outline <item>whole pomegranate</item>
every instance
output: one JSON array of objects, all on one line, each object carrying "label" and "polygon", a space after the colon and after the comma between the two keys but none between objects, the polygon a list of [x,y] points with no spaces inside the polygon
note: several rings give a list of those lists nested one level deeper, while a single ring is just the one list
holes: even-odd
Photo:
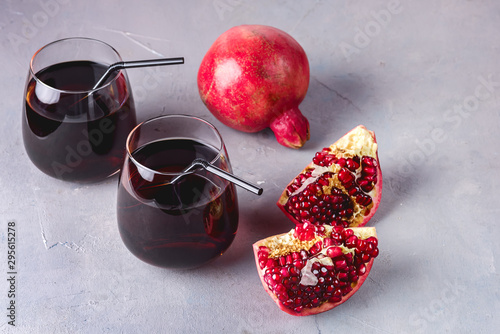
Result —
[{"label": "whole pomegranate", "polygon": [[307,57],[302,47],[288,34],[274,27],[259,25],[241,25],[230,29],[217,38],[204,57],[199,68],[197,79],[199,91],[202,100],[215,117],[228,126],[244,132],[258,132],[270,126],[280,144],[293,148],[300,148],[310,137],[308,120],[303,116],[298,107],[306,95],[309,83],[309,66]]}]

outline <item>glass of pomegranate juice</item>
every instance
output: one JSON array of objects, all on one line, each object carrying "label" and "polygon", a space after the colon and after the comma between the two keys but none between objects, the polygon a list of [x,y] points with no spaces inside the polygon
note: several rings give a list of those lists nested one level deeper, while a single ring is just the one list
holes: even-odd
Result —
[{"label": "glass of pomegranate juice", "polygon": [[85,38],[70,38],[53,42],[41,48],[31,59],[25,92],[22,126],[24,145],[30,159],[41,171],[53,177],[63,180],[88,183],[100,181],[116,173],[122,165],[126,138],[136,124],[136,117],[133,99],[126,72],[122,70],[113,72],[104,83],[94,87],[110,65],[122,61],[117,51],[109,45],[97,40]]},{"label": "glass of pomegranate juice", "polygon": [[117,216],[119,231],[124,244],[135,256],[149,264],[167,268],[192,268],[200,266],[220,256],[232,243],[238,227],[238,207],[235,185],[203,169],[196,169],[189,172],[184,172],[195,159],[204,159],[213,165],[231,173],[231,167],[223,140],[215,127],[206,121],[196,117],[181,115],[168,115],[158,117],[144,122],[135,127],[128,136],[124,164],[120,172],[117,202]]}]

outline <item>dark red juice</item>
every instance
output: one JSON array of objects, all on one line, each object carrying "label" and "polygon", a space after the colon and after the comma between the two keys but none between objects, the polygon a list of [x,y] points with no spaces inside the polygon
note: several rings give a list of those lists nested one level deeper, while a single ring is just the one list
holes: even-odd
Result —
[{"label": "dark red juice", "polygon": [[[173,176],[157,174],[153,177],[128,159],[121,173],[119,186],[117,215],[119,229],[123,242],[132,253],[145,262],[162,267],[175,268],[194,268],[206,263],[222,254],[232,243],[238,227],[238,209],[234,185],[202,170],[184,176],[173,185],[169,183]],[[180,172],[196,158],[203,158],[211,162],[217,155],[217,151],[197,141],[185,139],[170,139],[150,143],[136,150],[131,156],[142,165],[154,170],[164,172]],[[223,159],[218,159],[216,165],[221,168],[225,168]]]},{"label": "dark red juice", "polygon": [[119,170],[123,161],[125,142],[128,134],[136,124],[136,118],[133,100],[125,75],[121,72],[109,84],[89,95],[86,91],[90,90],[107,69],[104,65],[88,61],[73,61],[50,66],[35,75],[42,82],[37,82],[34,77],[29,81],[26,92],[23,121],[23,134],[24,144],[29,157],[38,168],[49,175],[63,180],[83,182],[95,182],[103,179]]}]

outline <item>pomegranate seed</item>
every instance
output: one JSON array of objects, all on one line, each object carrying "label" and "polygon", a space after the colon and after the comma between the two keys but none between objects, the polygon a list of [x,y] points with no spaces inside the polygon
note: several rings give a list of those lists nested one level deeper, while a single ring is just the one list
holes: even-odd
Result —
[{"label": "pomegranate seed", "polygon": [[320,302],[321,303],[320,299],[316,297],[317,298],[312,299],[311,301],[312,307],[316,307],[319,306]]},{"label": "pomegranate seed", "polygon": [[370,157],[366,156],[363,156],[362,159],[362,164],[365,165],[370,166],[374,166],[374,164],[375,160]]},{"label": "pomegranate seed", "polygon": [[299,270],[300,270],[305,266],[305,262],[301,260],[296,260],[293,262],[293,266],[297,268]]},{"label": "pomegranate seed", "polygon": [[302,260],[306,260],[308,258],[308,254],[307,251],[303,250],[300,251],[301,258]]},{"label": "pomegranate seed", "polygon": [[343,255],[342,249],[339,247],[331,247],[327,249],[327,256],[331,258],[335,258],[339,256]]},{"label": "pomegranate seed", "polygon": [[345,229],[341,227],[337,226],[335,226],[334,228],[333,226],[332,232],[340,234],[345,231]]},{"label": "pomegranate seed", "polygon": [[295,291],[294,296],[297,297],[304,297],[305,295],[305,291],[300,289],[299,289]]},{"label": "pomegranate seed", "polygon": [[368,175],[375,175],[376,173],[377,172],[375,167],[367,166],[363,168],[363,172]]},{"label": "pomegranate seed", "polygon": [[366,241],[370,243],[374,246],[377,247],[378,245],[378,239],[375,237],[372,236],[366,239]]},{"label": "pomegranate seed", "polygon": [[362,190],[365,192],[370,192],[374,187],[374,185],[370,180],[366,179],[359,179],[358,178],[357,183],[361,189]]},{"label": "pomegranate seed", "polygon": [[280,294],[287,295],[287,290],[283,284],[279,283],[275,285],[274,290],[277,294]]},{"label": "pomegranate seed", "polygon": [[371,257],[369,254],[363,253],[361,255],[361,261],[364,263],[366,263],[370,261]]},{"label": "pomegranate seed", "polygon": [[340,245],[342,243],[343,239],[342,235],[341,233],[333,232],[331,235],[331,239],[335,241],[337,245]]},{"label": "pomegranate seed", "polygon": [[333,293],[335,289],[335,286],[332,284],[328,285],[327,285],[325,289],[325,291],[329,293]]},{"label": "pomegranate seed", "polygon": [[365,240],[359,239],[356,246],[356,252],[360,252],[360,253],[366,250],[368,244]]},{"label": "pomegranate seed", "polygon": [[373,186],[377,181],[377,176],[375,175],[370,175],[362,174],[362,179],[367,181],[373,183]]},{"label": "pomegranate seed", "polygon": [[264,280],[267,281],[265,282],[269,284],[270,280],[271,282],[271,277],[272,275],[266,271],[265,275],[264,276]]},{"label": "pomegranate seed", "polygon": [[348,273],[342,272],[341,271],[338,275],[339,282],[340,281],[347,282],[349,281],[349,277]]},{"label": "pomegranate seed", "polygon": [[335,266],[336,269],[339,270],[343,270],[347,269],[348,266],[346,260],[344,259],[340,260],[334,262]]},{"label": "pomegranate seed", "polygon": [[360,193],[360,189],[358,187],[354,186],[350,185],[352,186],[348,189],[348,193],[350,196],[354,196],[359,193]]},{"label": "pomegranate seed", "polygon": [[342,289],[342,295],[344,296],[346,295],[353,290],[351,286],[349,285],[348,285]]},{"label": "pomegranate seed", "polygon": [[346,216],[351,216],[353,212],[352,208],[347,208],[349,209],[341,210],[339,213],[340,215],[345,217]]},{"label": "pomegranate seed", "polygon": [[[311,204],[313,205],[317,203],[318,203],[319,200],[317,196],[315,195],[310,195],[308,199]],[[315,206],[316,208],[318,207],[316,206]]]},{"label": "pomegranate seed", "polygon": [[313,161],[316,165],[323,166],[329,166],[336,161],[336,159],[335,155],[328,153],[332,150],[326,148],[319,152],[316,153],[314,159],[313,157]]},{"label": "pomegranate seed", "polygon": [[329,184],[329,180],[323,177],[320,177],[317,181],[319,185],[324,186],[328,186]]},{"label": "pomegranate seed", "polygon": [[278,299],[283,303],[287,300],[288,300],[289,297],[288,296],[286,293],[282,294],[278,294],[278,293],[276,294]]},{"label": "pomegranate seed", "polygon": [[300,270],[296,267],[292,266],[293,267],[290,267],[289,271],[291,276],[298,276],[300,274]]},{"label": "pomegranate seed", "polygon": [[337,295],[333,295],[328,301],[333,303],[337,303],[341,301],[342,299],[342,298],[341,294]]},{"label": "pomegranate seed", "polygon": [[354,159],[350,159],[346,160],[346,167],[350,170],[354,172],[355,171],[360,167],[359,161],[359,157],[356,162]]},{"label": "pomegranate seed", "polygon": [[357,244],[358,240],[357,236],[353,235],[351,235],[346,241],[345,243],[346,247],[351,248],[355,248]]},{"label": "pomegranate seed", "polygon": [[345,259],[348,264],[352,264],[353,262],[353,255],[350,253],[346,254],[345,255]]},{"label": "pomegranate seed", "polygon": [[342,231],[342,236],[344,240],[348,239],[350,236],[354,235],[354,233],[352,229],[346,229]]},{"label": "pomegranate seed", "polygon": [[363,206],[367,206],[372,203],[372,200],[370,196],[365,194],[364,194],[361,193],[356,196],[356,200],[359,204]]},{"label": "pomegranate seed", "polygon": [[270,268],[272,268],[278,265],[277,261],[274,259],[268,259],[268,260],[265,267]]},{"label": "pomegranate seed", "polygon": [[323,247],[326,248],[331,246],[334,245],[334,240],[331,238],[325,238],[323,241]]},{"label": "pomegranate seed", "polygon": [[347,169],[343,168],[339,171],[338,176],[339,179],[346,188],[350,188],[349,185],[353,183],[354,179],[354,177]]},{"label": "pomegranate seed", "polygon": [[311,255],[314,255],[320,252],[322,248],[321,244],[322,242],[320,241],[316,243],[310,248],[310,250],[309,251]]}]

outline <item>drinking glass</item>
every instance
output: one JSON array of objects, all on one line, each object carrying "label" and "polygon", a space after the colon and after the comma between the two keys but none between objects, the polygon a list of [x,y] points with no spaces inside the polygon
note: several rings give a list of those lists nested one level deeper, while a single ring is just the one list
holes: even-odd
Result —
[{"label": "drinking glass", "polygon": [[194,268],[209,262],[224,253],[234,239],[238,225],[238,207],[235,185],[203,169],[196,169],[191,172],[183,172],[195,159],[200,158],[219,168],[231,173],[231,167],[224,143],[217,129],[207,121],[193,116],[183,115],[168,115],[151,119],[140,124],[131,131],[126,143],[126,154],[123,166],[120,172],[117,201],[117,218],[120,235],[127,248],[138,258],[150,264],[167,268]]},{"label": "drinking glass", "polygon": [[123,161],[125,142],[128,134],[136,124],[136,117],[133,99],[126,72],[122,70],[114,72],[104,83],[94,89],[95,85],[111,64],[122,61],[121,57],[115,49],[106,43],[93,39],[85,38],[69,38],[56,41],[43,47],[35,53],[31,60],[25,89],[22,128],[25,149],[32,162],[43,172],[53,177],[64,180],[84,183],[100,181],[116,173],[120,168]]}]

